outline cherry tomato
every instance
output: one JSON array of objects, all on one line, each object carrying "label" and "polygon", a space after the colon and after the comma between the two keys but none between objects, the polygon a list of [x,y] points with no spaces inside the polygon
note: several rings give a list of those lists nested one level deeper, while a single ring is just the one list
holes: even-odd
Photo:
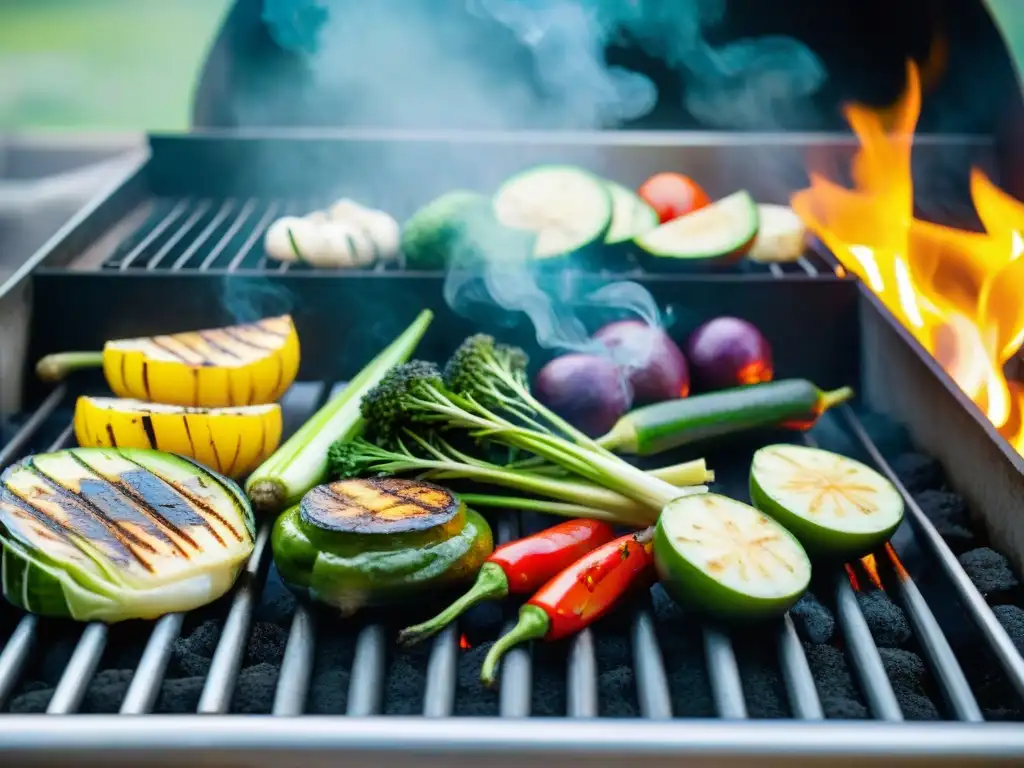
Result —
[{"label": "cherry tomato", "polygon": [[674,173],[659,173],[646,180],[638,190],[638,194],[657,212],[661,223],[686,215],[710,204],[711,200],[703,189],[687,176]]}]

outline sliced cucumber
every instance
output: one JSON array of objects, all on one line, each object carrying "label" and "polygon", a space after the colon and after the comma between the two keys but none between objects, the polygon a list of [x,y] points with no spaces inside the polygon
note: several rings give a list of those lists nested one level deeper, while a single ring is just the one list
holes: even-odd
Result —
[{"label": "sliced cucumber", "polygon": [[711,266],[728,266],[740,260],[750,248],[758,234],[759,218],[757,205],[746,191],[741,191],[684,216],[672,220],[635,238],[634,242],[647,258],[644,265],[653,270],[690,269]]},{"label": "sliced cucumber", "polygon": [[888,539],[900,524],[904,513],[903,500],[896,488],[882,475],[856,460],[820,449],[786,444],[765,446],[755,453],[750,473],[750,494],[755,505],[787,527],[812,553],[850,558],[865,554]]},{"label": "sliced cucumber", "polygon": [[664,508],[657,524],[654,542],[655,564],[663,585],[672,597],[685,607],[729,619],[757,619],[782,615],[807,590],[811,574],[810,561],[797,539],[777,522],[753,507],[723,496],[711,493],[679,498]]},{"label": "sliced cucumber", "polygon": [[595,244],[602,244],[612,222],[612,207],[611,196],[603,181],[587,171],[571,166],[541,166],[521,173],[507,180],[494,195],[493,206],[498,220],[506,226],[535,233],[533,256],[535,260],[547,260],[580,252]]},{"label": "sliced cucumber", "polygon": [[657,212],[645,201],[632,191],[614,182],[605,182],[611,196],[612,208],[612,221],[605,238],[605,243],[611,245],[629,241],[660,226]]}]

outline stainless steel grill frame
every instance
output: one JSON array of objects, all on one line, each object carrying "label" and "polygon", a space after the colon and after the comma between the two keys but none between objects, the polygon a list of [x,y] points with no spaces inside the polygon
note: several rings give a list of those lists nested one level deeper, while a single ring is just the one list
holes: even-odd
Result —
[{"label": "stainless steel grill frame", "polygon": [[[529,719],[532,656],[526,647],[510,652],[502,667],[499,718],[453,718],[458,637],[454,628],[436,637],[430,650],[422,718],[380,717],[388,638],[380,624],[363,626],[356,642],[345,717],[302,716],[313,667],[315,614],[299,606],[293,617],[270,717],[227,715],[269,560],[268,525],[262,525],[251,562],[238,582],[195,716],[90,717],[0,716],[0,753],[13,764],[151,764],[328,765],[342,758],[362,764],[512,765],[539,759],[550,765],[676,762],[699,765],[842,765],[872,759],[888,764],[968,765],[1020,764],[1024,757],[1024,731],[1019,724],[988,723],[934,613],[891,547],[876,553],[946,704],[949,723],[903,723],[903,714],[848,579],[841,568],[833,574],[834,603],[848,661],[874,720],[856,723],[826,721],[804,649],[788,616],[773,631],[792,721],[750,721],[730,633],[707,624],[701,634],[718,721],[674,719],[662,655],[650,611],[642,605],[632,618],[631,641],[640,720],[599,718],[594,632],[587,630],[572,640],[566,670],[566,719]],[[24,330],[33,352],[108,337],[118,324],[142,334],[167,321],[159,309],[143,310],[160,290],[184,296],[190,324],[203,325],[224,313],[214,303],[223,280],[269,279],[298,297],[308,325],[345,291],[368,292],[379,299],[411,285],[437,292],[438,276],[277,274],[268,276],[256,246],[263,228],[282,206],[259,201],[301,199],[283,178],[280,198],[269,197],[253,180],[266,178],[264,138],[155,140],[151,159],[119,188],[68,227],[39,258],[30,286],[38,309]],[[797,300],[844,304],[848,313],[819,332],[831,336],[859,310],[861,332],[821,353],[821,376],[850,375],[841,360],[859,345],[867,399],[873,408],[896,411],[919,441],[938,412],[955,420],[954,446],[922,441],[924,449],[939,453],[954,485],[971,493],[971,472],[989,481],[985,497],[970,499],[997,542],[1009,548],[1021,527],[1006,516],[1024,487],[1024,465],[874,300],[807,259],[816,274],[756,274],[645,279],[658,299],[682,296],[707,312],[698,297],[714,285],[726,306],[770,316]],[[481,143],[502,158],[493,175],[552,156],[588,164],[628,183],[688,157],[717,169],[712,195],[743,185],[731,177],[743,175],[760,199],[778,198],[756,186],[760,177],[738,159],[850,149],[834,136],[800,144],[795,137],[776,137],[776,145],[740,142],[732,155],[716,144],[610,140],[576,144],[576,138],[518,137]],[[942,572],[1018,694],[1024,699],[1024,659],[936,530],[897,477],[851,407],[843,406],[837,415],[847,433],[878,468],[896,482],[908,506],[907,532]],[[184,616],[171,614],[155,623],[121,708],[122,715],[150,712]],[[100,624],[87,624],[48,706],[48,714],[74,714],[102,657],[111,630]],[[291,137],[369,167],[384,155],[416,157],[427,148],[448,147],[453,138],[419,137],[411,143],[379,137]],[[33,388],[27,397],[37,408],[0,452],[0,466],[22,455],[73,393],[63,386],[48,394]],[[304,366],[304,376],[325,381],[294,386],[282,403],[293,428],[351,371],[315,362]],[[0,653],[0,706],[10,696],[38,640],[38,619],[24,616]],[[156,195],[172,201],[173,221],[148,225],[115,261],[109,258],[139,226],[137,212]],[[237,172],[217,176],[218,152],[244,156],[247,140],[261,146]],[[67,328],[58,320],[86,316],[89,303],[120,307],[119,317],[92,317],[87,328]],[[518,522],[510,516],[497,527],[499,541],[518,536]],[[915,403],[892,391],[909,383],[923,388]],[[353,342],[360,329],[346,326],[332,344]],[[813,306],[795,312],[795,327],[818,309]],[[46,318],[45,305],[61,306],[63,318]],[[52,446],[61,447],[73,438],[68,425]],[[229,198],[240,202],[233,215],[221,214]],[[332,179],[311,192],[322,201]],[[981,443],[987,446],[980,457],[965,452]],[[314,339],[313,357],[330,346]],[[425,356],[442,344],[427,339]],[[771,297],[758,307],[756,289]],[[277,137],[270,143],[286,149],[290,142]],[[373,203],[373,183],[361,185]],[[197,180],[196,167],[214,169]],[[964,158],[977,152],[957,145]]]}]

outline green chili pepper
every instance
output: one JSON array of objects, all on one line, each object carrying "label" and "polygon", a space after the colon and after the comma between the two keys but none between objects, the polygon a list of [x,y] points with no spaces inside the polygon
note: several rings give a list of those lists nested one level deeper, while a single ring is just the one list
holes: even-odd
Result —
[{"label": "green chili pepper", "polygon": [[492,533],[485,519],[465,506],[451,491],[429,483],[391,477],[385,478],[344,480],[312,489],[299,503],[282,514],[274,526],[272,541],[275,563],[284,582],[296,592],[350,614],[363,607],[404,601],[424,591],[444,587],[473,577],[493,550]]}]

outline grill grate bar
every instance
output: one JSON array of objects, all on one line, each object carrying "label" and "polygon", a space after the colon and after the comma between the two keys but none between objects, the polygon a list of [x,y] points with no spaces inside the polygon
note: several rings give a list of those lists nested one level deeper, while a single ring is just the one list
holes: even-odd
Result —
[{"label": "grill grate bar", "polygon": [[221,205],[218,211],[213,218],[184,252],[170,265],[170,271],[176,271],[182,268],[201,247],[208,241],[211,236],[229,215],[235,204],[234,199],[227,199]]},{"label": "grill grate bar", "polygon": [[427,717],[447,717],[453,713],[456,689],[456,671],[458,650],[457,625],[453,623],[442,630],[435,639],[430,653],[426,675],[425,696],[423,714]]},{"label": "grill grate bar", "polygon": [[778,639],[779,658],[791,710],[795,717],[806,720],[824,720],[824,713],[809,664],[800,639],[788,612],[783,618],[780,624]]},{"label": "grill grate bar", "polygon": [[[840,568],[833,575],[837,618],[840,623],[848,655],[872,714],[879,719],[891,721],[903,721],[903,715],[872,635],[844,569]],[[817,442],[810,434],[804,434],[803,439],[805,444],[811,447],[819,447]]]},{"label": "grill grate bar", "polygon": [[107,624],[93,622],[86,626],[47,707],[47,714],[70,714],[76,711],[81,703],[104,652],[109,634]]},{"label": "grill grate bar", "polygon": [[596,717],[598,713],[597,664],[595,655],[593,634],[589,628],[585,628],[573,638],[568,657],[567,688],[567,712],[569,717]]},{"label": "grill grate bar", "polygon": [[847,404],[838,409],[848,427],[879,469],[895,486],[901,495],[915,527],[915,531],[928,545],[957,592],[961,603],[970,614],[996,656],[1019,696],[1024,699],[1024,659],[1017,650],[1012,640],[993,613],[983,597],[959,563],[955,555],[907,490],[866,432],[853,411]]},{"label": "grill grate bar", "polygon": [[914,582],[902,566],[894,549],[888,543],[885,548],[885,557],[876,556],[875,561],[883,563],[883,568],[893,574],[898,597],[927,662],[939,684],[944,699],[958,719],[970,722],[983,722],[984,718],[965,676],[934,615]]},{"label": "grill grate bar", "polygon": [[5,706],[8,698],[20,679],[35,642],[38,619],[33,615],[27,614],[22,617],[3,650],[0,654],[0,707]]},{"label": "grill grate bar", "polygon": [[746,719],[748,715],[737,661],[732,644],[728,636],[718,629],[706,625],[703,630],[703,642],[713,697],[719,716],[726,719]]},{"label": "grill grate bar", "polygon": [[272,711],[273,715],[286,716],[301,715],[304,711],[314,664],[316,620],[314,613],[303,605],[297,604],[279,674]]},{"label": "grill grate bar", "polygon": [[172,248],[180,242],[202,218],[212,206],[212,200],[203,200],[186,220],[147,263],[145,268],[149,271],[155,270],[166,255],[170,252]]},{"label": "grill grate bar", "polygon": [[860,609],[854,592],[844,571],[840,569],[834,574],[837,617],[841,626],[846,649],[872,714],[879,719],[897,722],[903,720],[903,716],[867,623]]},{"label": "grill grate bar", "polygon": [[347,712],[349,716],[362,717],[380,714],[382,703],[386,653],[384,628],[379,624],[373,623],[366,626],[361,630],[357,639],[353,661],[351,679],[349,688]]},{"label": "grill grate bar", "polygon": [[817,277],[819,273],[816,267],[808,260],[806,256],[802,256],[798,259],[797,264],[810,276]]},{"label": "grill grate bar", "polygon": [[[532,680],[532,660],[529,646],[517,646],[507,652],[501,662],[499,700],[499,712],[502,717],[528,717],[531,710]],[[498,521],[497,530],[498,543],[503,544],[516,539],[519,534],[518,520],[513,516],[505,516]],[[503,633],[511,630],[515,622],[510,620],[503,626]]]},{"label": "grill grate bar", "polygon": [[239,580],[229,613],[215,651],[197,709],[199,714],[222,714],[228,711],[248,640],[255,602],[259,597],[268,561],[271,526],[268,522],[258,529],[253,553]]},{"label": "grill grate bar", "polygon": [[155,625],[125,696],[120,709],[120,714],[146,714],[151,711],[157,699],[166,668],[170,658],[173,644],[178,637],[183,623],[184,613],[176,613],[163,616]]},{"label": "grill grate bar", "polygon": [[185,199],[178,202],[160,222],[138,243],[123,257],[119,263],[115,261],[110,263],[110,266],[115,266],[122,271],[127,270],[140,255],[177,220],[189,209],[189,200]]},{"label": "grill grate bar", "polygon": [[[12,463],[20,454],[29,441],[59,406],[67,393],[67,386],[60,383],[42,403],[39,407],[0,451],[0,467],[5,467]],[[65,440],[64,435],[53,444],[52,450],[59,450],[70,438],[70,427]]]},{"label": "grill grate bar", "polygon": [[227,247],[243,226],[257,206],[256,198],[249,198],[240,210],[237,217],[199,265],[198,270],[205,271]]},{"label": "grill grate bar", "polygon": [[633,658],[639,707],[642,716],[651,719],[670,719],[672,715],[671,698],[661,652],[655,632],[650,612],[645,609],[636,610],[632,626],[632,636]]},{"label": "grill grate bar", "polygon": [[266,211],[253,228],[251,232],[230,262],[227,267],[227,271],[232,272],[236,270],[249,252],[271,224],[280,205],[279,201],[273,201],[268,206]]}]

